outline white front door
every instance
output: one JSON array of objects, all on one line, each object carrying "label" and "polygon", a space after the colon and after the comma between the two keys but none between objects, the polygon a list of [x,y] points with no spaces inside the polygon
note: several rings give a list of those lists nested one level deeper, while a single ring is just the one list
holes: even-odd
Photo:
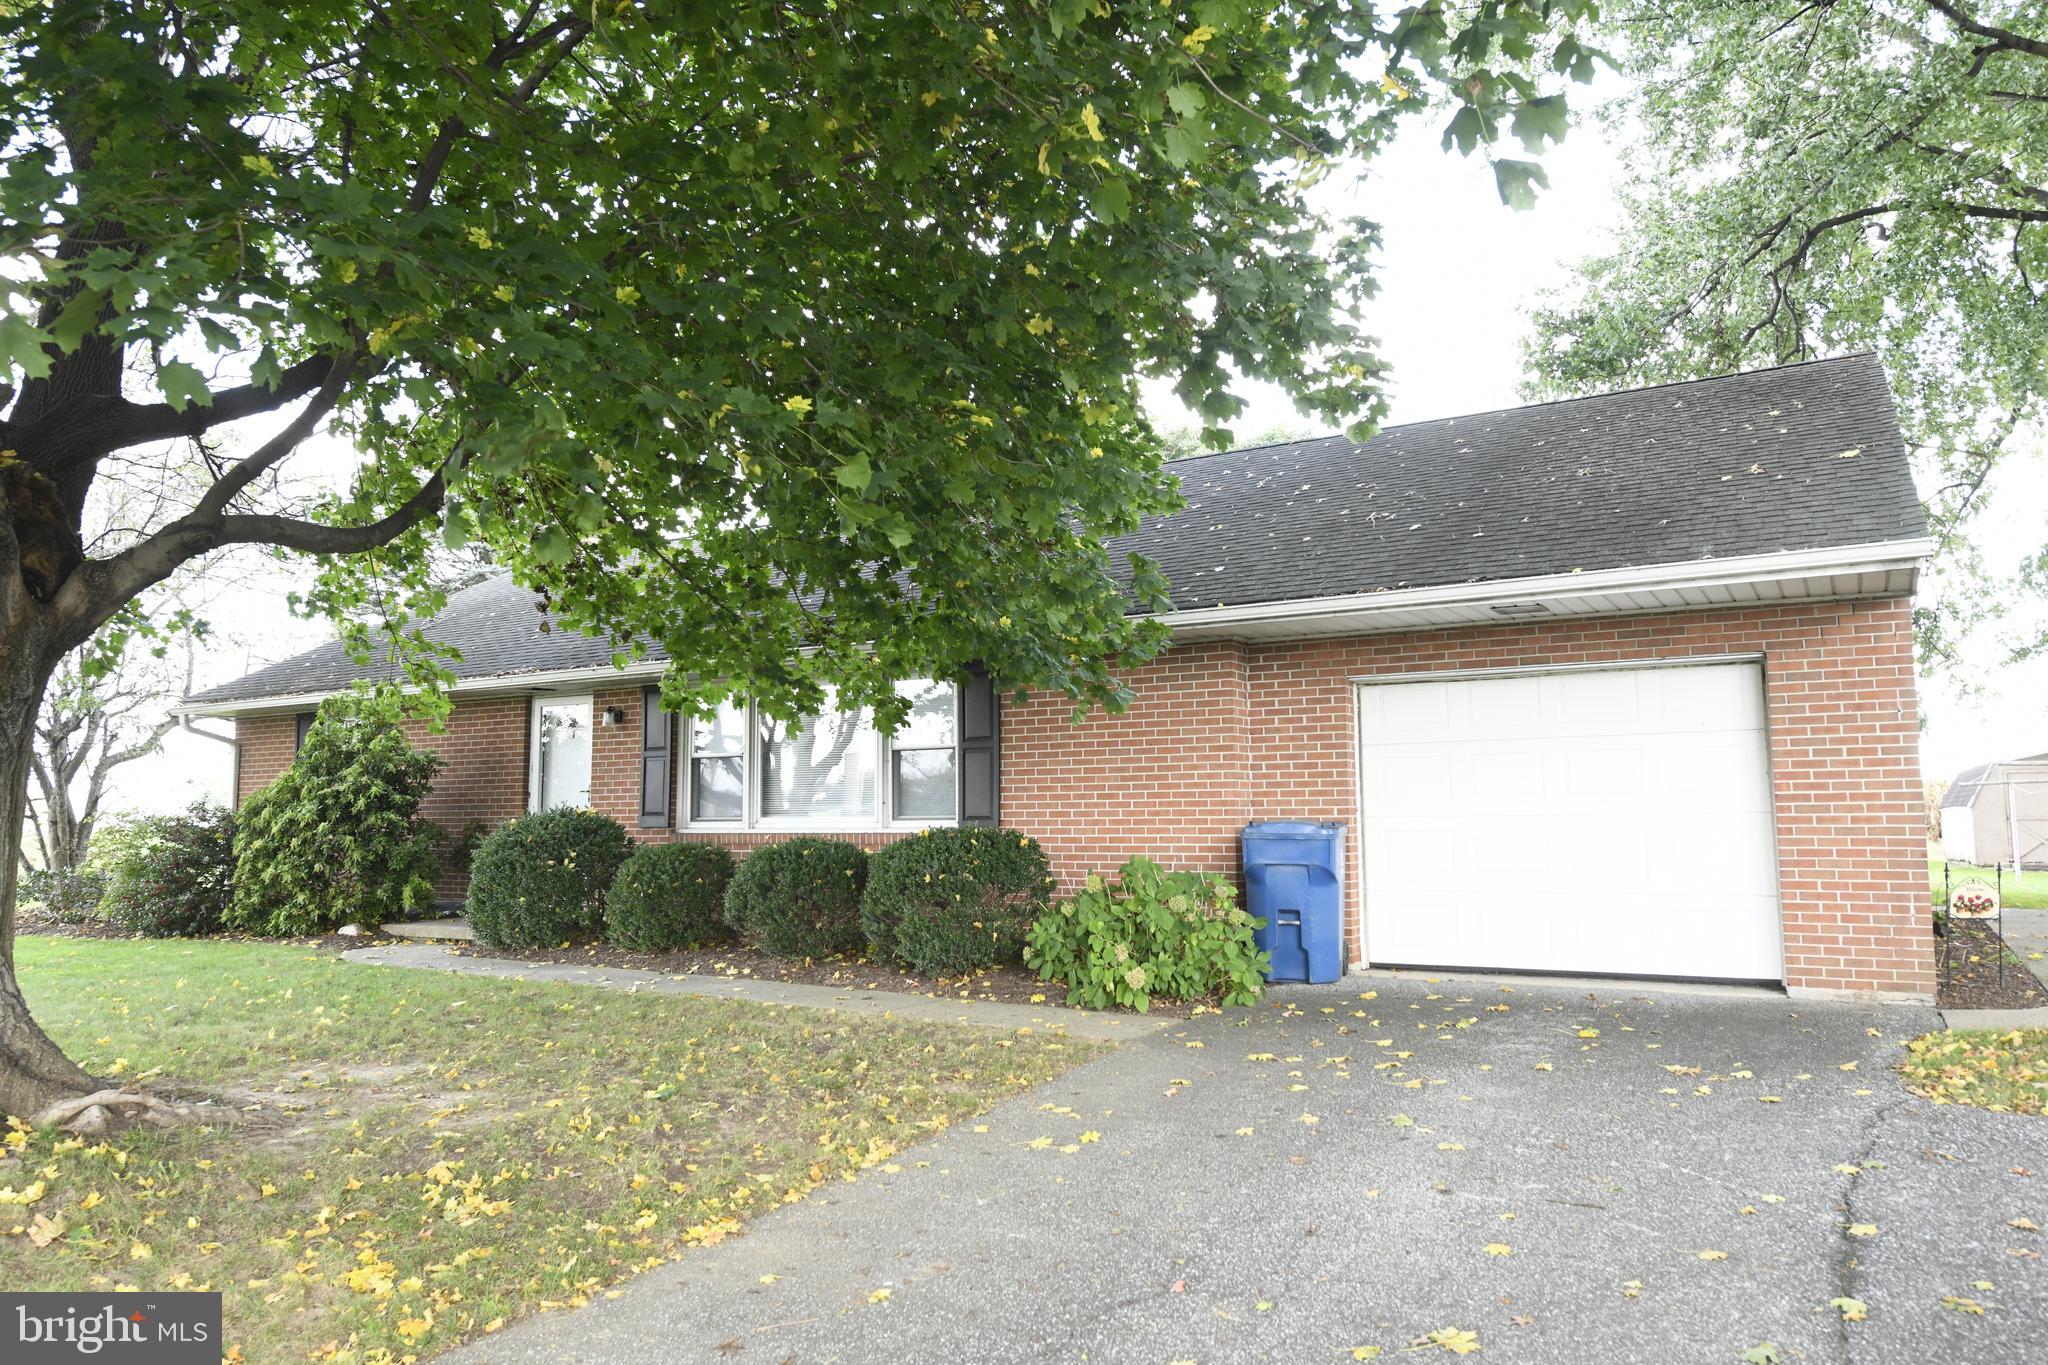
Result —
[{"label": "white front door", "polygon": [[1358,691],[1365,958],[1373,964],[1764,981],[1783,979],[1773,816],[1761,667],[1753,662],[1689,666],[1628,667],[1360,684]]}]

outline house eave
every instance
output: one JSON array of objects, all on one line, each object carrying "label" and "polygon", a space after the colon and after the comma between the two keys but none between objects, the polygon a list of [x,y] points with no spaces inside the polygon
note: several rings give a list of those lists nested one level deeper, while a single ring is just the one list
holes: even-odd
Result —
[{"label": "house eave", "polygon": [[[1178,640],[1272,640],[1521,622],[1542,622],[1589,615],[1638,614],[1786,602],[1908,596],[1915,590],[1920,565],[1934,549],[1930,538],[1860,545],[1349,595],[1175,611],[1158,615]],[[642,684],[658,680],[669,664],[652,659],[620,667],[609,665],[461,678],[448,691],[454,699],[541,693],[579,687]],[[228,718],[309,711],[336,691],[330,690],[211,702],[185,702],[172,709],[177,716]]]},{"label": "house eave", "polygon": [[[488,675],[459,679],[446,690],[451,699],[462,699],[556,692],[579,687],[644,684],[658,680],[668,667],[666,661],[650,660],[619,667],[608,664],[577,668]],[[322,701],[339,694],[339,689],[209,702],[185,701],[172,708],[171,713],[178,716],[227,718],[303,712],[316,708]]]},{"label": "house eave", "polygon": [[1533,623],[1593,615],[1639,614],[1808,601],[1910,596],[1916,588],[1919,568],[1934,546],[1928,538],[1491,581],[1264,603],[1179,610],[1158,615],[1178,640],[1275,640],[1492,624]]}]

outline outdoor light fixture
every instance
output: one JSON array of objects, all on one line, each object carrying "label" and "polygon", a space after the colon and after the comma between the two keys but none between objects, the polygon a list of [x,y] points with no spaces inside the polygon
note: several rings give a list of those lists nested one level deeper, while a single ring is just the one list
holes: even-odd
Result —
[{"label": "outdoor light fixture", "polygon": [[1489,608],[1496,614],[1507,616],[1521,616],[1547,614],[1549,609],[1543,604],[1536,602],[1499,603]]},{"label": "outdoor light fixture", "polygon": [[610,706],[602,710],[600,724],[607,727],[622,724],[625,719],[624,709],[616,706]]}]

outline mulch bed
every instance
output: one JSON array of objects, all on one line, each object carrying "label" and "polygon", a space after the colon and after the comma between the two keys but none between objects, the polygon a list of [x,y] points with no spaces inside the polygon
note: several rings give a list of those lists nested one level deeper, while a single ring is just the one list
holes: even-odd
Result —
[{"label": "mulch bed", "polygon": [[[1937,940],[1939,985],[1938,1004],[1943,1009],[2014,1009],[2048,1007],[2048,992],[2023,959],[2005,944],[1989,920],[1950,920],[1947,927],[1953,942]],[[2005,958],[2001,986],[1999,962]],[[1939,969],[1942,960],[1946,961],[1946,970]]]},{"label": "mulch bed", "polygon": [[41,936],[104,939],[125,939],[137,937],[131,930],[97,919],[90,919],[80,922],[71,922],[51,916],[38,907],[17,906],[16,934]]},{"label": "mulch bed", "polygon": [[[96,918],[73,923],[50,916],[39,907],[20,907],[17,912],[16,931],[21,935],[109,940],[126,940],[144,937],[122,926]],[[282,938],[236,934],[218,935],[218,940],[286,944],[335,951],[346,950],[407,941],[379,932],[367,931],[353,935],[336,933]]]},{"label": "mulch bed", "polygon": [[[818,985],[841,989],[885,991],[947,999],[1064,1006],[1065,987],[1042,979],[1020,967],[997,967],[959,978],[937,979],[914,976],[892,965],[852,957],[802,961],[785,960],[747,947],[733,946],[654,952],[632,952],[601,943],[542,949],[488,948],[464,942],[445,945],[464,955],[537,962],[636,969],[672,975],[688,974]],[[1173,1001],[1154,998],[1150,1012],[1161,1017],[1188,1018],[1198,1009],[1215,1009],[1215,1001]]]}]

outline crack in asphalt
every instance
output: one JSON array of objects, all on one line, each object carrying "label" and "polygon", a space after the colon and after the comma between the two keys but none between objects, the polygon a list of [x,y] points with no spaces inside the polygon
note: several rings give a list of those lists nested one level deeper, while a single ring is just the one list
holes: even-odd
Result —
[{"label": "crack in asphalt", "polygon": [[[1846,1230],[1851,1224],[1877,1220],[1858,1218],[1858,1195],[1887,1124],[1892,1117],[1913,1103],[1913,1096],[1902,1095],[1879,1105],[1870,1112],[1861,1145],[1850,1162],[1857,1170],[1845,1177],[1840,1198],[1845,1219],[1835,1235],[1840,1245],[1836,1260],[1836,1278],[1842,1297],[1860,1299],[1861,1257]],[[1858,1339],[1847,1320],[1836,1310],[1834,1326],[1842,1347],[1842,1360],[1851,1365],[1859,1360]]]}]

